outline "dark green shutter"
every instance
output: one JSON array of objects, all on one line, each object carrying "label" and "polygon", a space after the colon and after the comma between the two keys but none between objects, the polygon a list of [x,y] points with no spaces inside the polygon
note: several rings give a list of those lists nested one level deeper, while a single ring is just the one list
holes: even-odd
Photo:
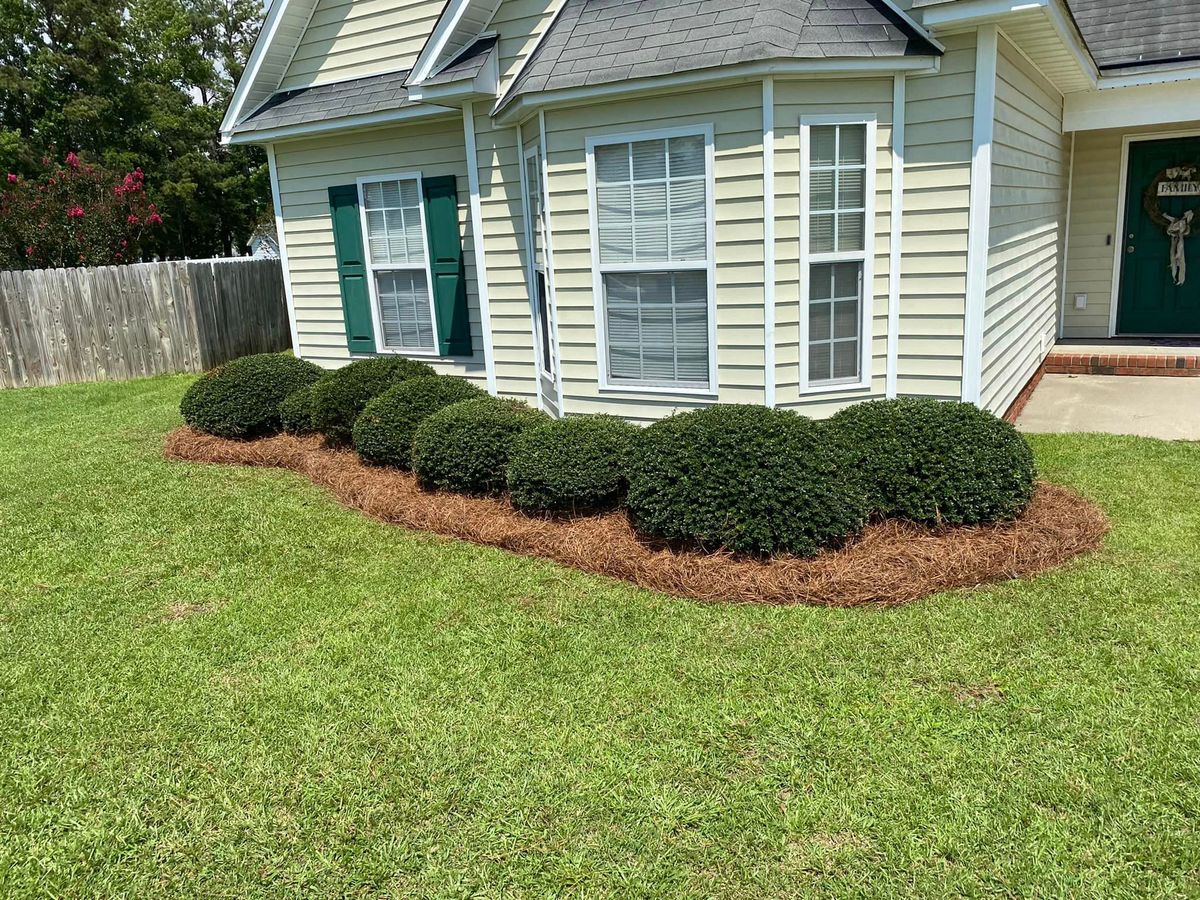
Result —
[{"label": "dark green shutter", "polygon": [[348,347],[352,353],[372,353],[376,352],[364,253],[364,245],[358,205],[358,190],[356,185],[344,185],[328,188],[339,279]]},{"label": "dark green shutter", "polygon": [[472,355],[472,350],[461,234],[459,228],[458,206],[455,176],[424,177],[423,184],[431,267],[433,282],[432,286],[439,338],[439,351],[441,355]]}]

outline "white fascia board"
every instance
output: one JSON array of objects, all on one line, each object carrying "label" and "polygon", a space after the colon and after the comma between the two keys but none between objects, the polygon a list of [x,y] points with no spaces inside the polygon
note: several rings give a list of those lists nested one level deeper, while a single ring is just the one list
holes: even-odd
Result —
[{"label": "white fascia board", "polygon": [[423,105],[376,113],[287,126],[251,132],[224,134],[222,138],[223,143],[236,145],[251,144],[276,143],[340,131],[373,127],[417,119],[438,117],[459,112],[453,108],[430,105]]},{"label": "white fascia board", "polygon": [[457,104],[479,100],[496,100],[498,95],[499,73],[498,55],[493,47],[483,68],[474,77],[430,85],[415,85],[409,89],[409,98],[415,101],[432,103],[437,102]]},{"label": "white fascia board", "polygon": [[1153,84],[1146,84],[1067,94],[1065,98],[1063,128],[1065,132],[1084,131],[1112,128],[1149,126],[1194,121],[1200,119],[1200,82],[1192,80]]},{"label": "white fascia board", "polygon": [[[260,70],[270,49],[275,42],[278,30],[291,5],[291,0],[275,0],[259,33],[241,78],[236,87],[220,127],[222,134],[226,133],[240,121],[247,98],[259,75]],[[279,86],[274,84],[272,91]]]},{"label": "white fascia board", "polygon": [[451,36],[464,15],[474,0],[450,0],[413,65],[411,74],[408,80],[410,84],[418,84],[432,74]]},{"label": "white fascia board", "polygon": [[893,0],[883,0],[884,5],[911,27],[916,33],[929,42],[940,51],[945,52],[945,46],[934,37],[932,33]]},{"label": "white fascia board", "polygon": [[940,58],[925,56],[891,58],[833,59],[802,59],[790,58],[747,63],[662,76],[656,76],[526,95],[518,98],[494,114],[497,124],[506,125],[523,118],[534,109],[612,100],[625,96],[679,88],[702,87],[721,83],[756,82],[767,76],[789,76],[874,77],[902,72],[913,74],[936,74],[940,69]]}]

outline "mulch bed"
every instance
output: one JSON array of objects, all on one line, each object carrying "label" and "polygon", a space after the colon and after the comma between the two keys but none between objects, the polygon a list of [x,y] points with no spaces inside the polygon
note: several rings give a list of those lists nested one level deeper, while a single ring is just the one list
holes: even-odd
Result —
[{"label": "mulch bed", "polygon": [[572,518],[537,518],[518,513],[506,500],[422,491],[411,474],[365,465],[353,452],[325,448],[320,437],[279,436],[246,442],[227,440],[180,427],[166,437],[165,455],[177,460],[290,469],[331,490],[340,502],[386,522],[553,560],[587,572],[608,576],[680,597],[700,600],[781,604],[802,603],[841,607],[869,604],[898,605],[941,591],[1036,575],[1059,566],[1078,555],[1099,548],[1109,527],[1104,512],[1070,489],[1041,482],[1031,506],[1021,520],[992,526],[934,529],[896,520],[874,523],[847,546],[809,559],[779,557],[764,561],[727,554],[681,551],[650,542],[636,534],[624,513]]}]

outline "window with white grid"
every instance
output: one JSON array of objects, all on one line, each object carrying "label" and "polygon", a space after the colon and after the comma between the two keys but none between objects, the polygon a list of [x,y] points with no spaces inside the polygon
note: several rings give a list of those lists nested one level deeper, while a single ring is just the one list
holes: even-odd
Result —
[{"label": "window with white grid", "polygon": [[709,136],[703,133],[687,133],[631,140],[589,141],[593,177],[594,243],[597,253],[598,285],[602,294],[602,324],[607,384],[706,389],[710,387],[711,342],[710,327],[711,280]]},{"label": "window with white grid", "polygon": [[870,226],[872,176],[870,154],[871,129],[866,122],[802,124],[805,150],[802,162],[802,184],[806,194],[804,206],[806,217],[804,257],[807,263],[804,320],[807,327],[803,381],[810,386],[853,384],[862,382],[868,250],[872,230]]},{"label": "window with white grid", "polygon": [[396,350],[435,351],[436,343],[420,182],[415,176],[402,178],[363,181],[360,186],[368,264],[380,322],[383,347]]}]

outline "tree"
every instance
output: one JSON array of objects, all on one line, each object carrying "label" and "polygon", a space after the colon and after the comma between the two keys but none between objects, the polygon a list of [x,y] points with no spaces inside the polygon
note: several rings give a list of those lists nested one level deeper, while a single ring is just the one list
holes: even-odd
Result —
[{"label": "tree", "polygon": [[117,264],[140,260],[143,240],[152,239],[163,222],[155,204],[146,197],[141,169],[120,175],[95,164],[83,162],[71,152],[61,164],[47,162],[34,179],[8,172],[0,186],[0,268],[37,268]]},{"label": "tree", "polygon": [[254,0],[0,0],[0,17],[9,27],[0,37],[0,171],[35,178],[43,157],[59,158],[69,150],[106,168],[131,171],[139,166],[146,174],[146,193],[162,212],[163,228],[147,243],[147,251],[166,257],[240,254],[250,233],[271,208],[264,154],[256,148],[226,147],[219,143],[218,131],[222,114],[250,51],[261,12]]}]

